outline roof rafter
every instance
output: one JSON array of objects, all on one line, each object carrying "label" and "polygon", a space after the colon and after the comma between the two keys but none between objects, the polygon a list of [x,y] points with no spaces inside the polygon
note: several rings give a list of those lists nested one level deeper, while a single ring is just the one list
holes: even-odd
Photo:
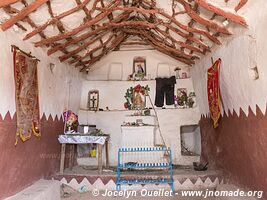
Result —
[{"label": "roof rafter", "polygon": [[142,30],[124,29],[123,31],[127,33],[133,34],[137,34],[141,35],[146,38],[150,41],[150,45],[152,43],[159,48],[168,52],[170,52],[178,57],[183,62],[187,64],[192,64],[195,62],[192,60],[189,59],[194,59],[194,56],[185,54],[185,53],[179,50],[175,49],[173,49],[169,47],[161,41],[157,41],[159,40],[155,39],[155,35],[154,35],[143,30]]},{"label": "roof rafter", "polygon": [[[54,53],[59,50],[63,49],[71,45],[76,44],[91,37],[92,36],[101,32],[101,31],[105,31],[111,29],[111,26],[107,25],[106,26],[102,26],[90,32],[86,33],[85,33],[82,35],[73,39],[72,41],[69,41],[65,43],[58,45],[48,50],[48,55],[50,55]],[[118,22],[126,18],[131,14],[129,13],[124,13],[122,14],[112,21],[113,22]]]},{"label": "roof rafter", "polygon": [[[37,47],[48,44],[61,40],[74,35],[91,26],[95,24],[103,19],[108,16],[111,12],[112,11],[108,11],[99,14],[91,20],[86,22],[85,23],[70,31],[56,35],[41,41],[35,43],[36,48]],[[118,6],[119,4],[118,0],[115,0],[116,3],[110,3],[109,6]]]},{"label": "roof rafter", "polygon": [[104,49],[101,54],[96,57],[94,57],[90,60],[86,61],[85,62],[76,64],[75,66],[80,66],[82,64],[88,65],[87,66],[82,68],[80,71],[83,72],[81,71],[85,71],[90,68],[89,67],[98,61],[106,55],[111,51],[121,44],[127,37],[126,35],[121,35],[123,36],[119,36],[116,38],[114,40],[110,46],[105,48]]},{"label": "roof rafter", "polygon": [[211,28],[220,33],[231,35],[231,34],[225,27],[221,26],[214,22],[210,20],[205,19],[203,18],[192,9],[189,3],[188,3],[184,0],[174,0],[180,3],[184,8],[186,12],[192,19],[201,24],[210,28]]},{"label": "roof rafter", "polygon": [[0,8],[13,4],[20,1],[21,0],[1,0],[0,3]]},{"label": "roof rafter", "polygon": [[104,32],[100,34],[95,36],[96,37],[92,38],[93,39],[89,41],[84,43],[84,44],[80,46],[74,50],[69,52],[69,53],[59,57],[60,61],[63,62],[68,59],[72,57],[73,55],[77,54],[81,51],[85,49],[92,44],[103,37],[105,35],[109,33],[110,32]]},{"label": "roof rafter", "polygon": [[247,24],[244,18],[238,15],[234,14],[230,12],[227,12],[207,2],[205,1],[207,0],[196,0],[196,3],[202,7],[208,10],[224,17],[234,22],[243,26],[247,26]]},{"label": "roof rafter", "polygon": [[244,6],[248,1],[249,0],[240,0],[238,4],[235,8],[235,10],[236,12]]},{"label": "roof rafter", "polygon": [[55,18],[52,18],[42,25],[38,27],[31,32],[26,35],[23,39],[24,40],[26,40],[32,37],[45,29],[50,25],[57,23],[58,21],[59,20],[73,13],[78,11],[84,7],[90,0],[85,0],[84,2],[76,7],[69,10],[60,14],[59,15],[54,17]]},{"label": "roof rafter", "polygon": [[12,26],[19,21],[22,20],[31,13],[50,0],[35,0],[35,1],[23,9],[16,15],[0,25],[0,28],[4,31],[11,27]]},{"label": "roof rafter", "polygon": [[[9,5],[20,1],[18,0],[1,0],[0,5],[4,10],[11,17],[0,25],[3,30],[10,28],[14,24],[27,33],[23,40],[29,39],[39,34],[42,38],[34,42],[36,47],[43,46],[49,47],[47,54],[50,55],[58,51],[64,53],[58,57],[61,62],[72,59],[68,62],[78,67],[82,66],[81,72],[87,70],[96,62],[113,50],[119,50],[122,45],[147,45],[181,62],[191,65],[195,63],[195,59],[197,59],[211,49],[214,44],[220,45],[223,38],[231,34],[227,27],[224,25],[223,20],[227,19],[232,23],[247,27],[246,21],[243,17],[233,12],[224,10],[212,4],[207,0],[171,0],[172,4],[170,13],[157,6],[156,0],[73,0],[77,4],[72,8],[57,15],[54,14],[51,0],[32,0],[30,5],[26,0],[19,0],[23,3],[25,8],[19,10]],[[28,15],[44,4],[47,6],[50,19],[40,26],[36,25],[34,19],[32,20]],[[72,29],[68,29],[65,25],[68,19],[64,20],[64,24],[62,23],[64,18],[76,12],[80,13],[76,16],[80,16],[81,20],[76,22],[77,26]],[[57,27],[60,32],[48,37],[45,34],[50,25]],[[237,11],[246,4],[248,0],[239,0],[238,5],[230,9]],[[143,41],[135,41],[128,40],[129,36],[139,37]],[[27,31],[28,27],[19,22],[26,22],[32,27],[32,31]],[[211,12],[212,16],[208,19],[203,9]],[[218,18],[215,16],[223,16]],[[225,0],[226,3],[230,0]]]},{"label": "roof rafter", "polygon": [[78,62],[82,62],[82,60],[83,60],[94,53],[95,52],[100,49],[104,46],[105,46],[116,36],[113,34],[111,35],[110,35],[108,39],[97,47],[89,51],[84,55],[83,56],[73,60],[68,63],[73,64]]}]

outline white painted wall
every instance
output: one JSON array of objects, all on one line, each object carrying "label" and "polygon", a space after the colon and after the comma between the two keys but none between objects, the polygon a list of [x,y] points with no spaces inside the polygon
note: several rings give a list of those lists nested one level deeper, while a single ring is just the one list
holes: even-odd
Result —
[{"label": "white painted wall", "polygon": [[[211,65],[211,57],[215,59],[220,58],[222,59],[220,82],[221,93],[223,105],[227,115],[231,112],[235,111],[239,116],[240,112],[240,107],[247,115],[249,106],[256,115],[256,106],[257,104],[264,114],[266,110],[267,90],[267,67],[267,42],[266,38],[267,32],[267,12],[267,2],[263,0],[257,1],[249,1],[247,6],[241,11],[246,17],[248,24],[248,29],[241,28],[237,32],[238,35],[234,35],[230,41],[226,42],[216,50],[199,61],[197,62],[192,71],[192,75],[195,89],[201,114],[207,115],[209,113],[207,97],[207,70]],[[256,67],[257,66],[259,73],[259,80],[253,80],[250,68]]]},{"label": "white painted wall", "polygon": [[164,72],[159,75],[166,75],[168,76],[175,75],[174,68],[178,66],[185,67],[186,65],[181,63],[174,59],[154,50],[143,50],[141,51],[115,51],[109,54],[93,66],[89,73],[87,77],[88,80],[108,80],[109,74],[109,69],[111,65],[115,64],[119,64],[123,65],[122,70],[117,70],[117,74],[121,74],[121,76],[117,75],[115,77],[122,77],[121,80],[127,80],[128,75],[132,74],[133,62],[134,57],[139,56],[146,57],[146,63],[147,73],[153,80],[157,75],[157,68],[159,64],[165,64],[166,68],[165,71],[159,70]]},{"label": "white painted wall", "polygon": [[[132,73],[133,59],[136,56],[145,56],[147,64],[147,72],[153,80],[157,75],[157,66],[163,63],[167,70],[161,70],[161,76],[168,76],[175,75],[174,68],[178,66],[183,67],[183,71],[186,71],[185,66],[169,57],[156,51],[150,50],[146,50],[144,51],[119,51],[113,52],[97,63],[89,73],[87,77],[87,81],[83,81],[79,118],[80,124],[95,124],[106,133],[110,134],[110,159],[111,165],[117,165],[117,150],[122,144],[121,138],[122,138],[121,126],[124,121],[128,121],[126,115],[133,114],[134,111],[125,111],[123,104],[125,101],[124,95],[129,87],[133,87],[138,84],[144,85],[149,85],[151,90],[150,94],[153,104],[154,102],[156,84],[155,80],[145,81],[126,81],[128,75]],[[180,134],[180,126],[185,125],[198,124],[200,118],[200,114],[197,107],[193,109],[173,109],[175,106],[167,106],[172,109],[161,110],[161,108],[157,109],[162,134],[167,145],[168,146],[173,148],[173,156],[175,164],[188,165],[192,164],[192,161],[198,161],[199,157],[186,157],[181,155]],[[111,111],[94,112],[86,111],[88,92],[94,89],[98,89],[100,93],[100,108],[106,109],[107,106]],[[187,88],[188,93],[194,90],[191,79],[178,79],[177,81],[176,88]],[[119,77],[125,81],[108,81],[109,73],[109,66],[116,62],[116,66],[122,65],[122,70],[118,70],[116,74],[112,70],[112,76]],[[81,164],[94,165],[96,162],[89,159],[81,159]],[[158,131],[155,136],[157,143],[160,143]],[[148,98],[147,100],[147,107],[151,107]],[[139,142],[141,137],[136,137],[137,142]]]},{"label": "white painted wall", "polygon": [[[56,115],[60,117],[65,107],[71,109],[75,112],[77,112],[79,108],[82,78],[81,74],[74,68],[63,63],[59,63],[58,59],[47,56],[44,49],[36,48],[29,42],[22,41],[17,33],[12,29],[5,32],[0,32],[0,53],[1,57],[0,62],[0,92],[1,96],[0,101],[0,115],[5,116],[8,111],[13,115],[16,111],[15,106],[15,88],[14,81],[13,58],[13,54],[11,51],[11,44],[16,45],[26,52],[30,52],[40,60],[38,64],[39,99],[40,103],[40,117],[44,112],[48,118],[50,114],[54,119]],[[49,67],[49,63],[55,63],[54,74],[51,73]],[[69,87],[70,89],[70,99],[69,96]]]},{"label": "white painted wall", "polygon": [[[186,165],[190,165],[194,161],[198,161],[199,157],[189,157],[181,155],[180,134],[180,126],[187,125],[198,124],[200,117],[199,111],[197,107],[193,109],[157,109],[157,112],[162,133],[167,146],[171,147],[173,150],[173,158],[174,164]],[[79,122],[82,124],[95,124],[98,128],[102,129],[105,133],[110,134],[110,150],[109,152],[111,165],[115,166],[117,163],[117,152],[118,148],[122,146],[122,133],[121,126],[126,119],[126,116],[132,114],[134,111],[107,111],[97,112],[81,110],[79,112]],[[136,139],[136,144],[144,144],[145,147],[147,142],[143,140],[143,138],[139,135]],[[84,161],[81,163],[88,165],[92,165],[96,164],[96,161],[92,161],[92,159],[88,159],[87,162],[82,159]],[[156,132],[156,136],[157,143],[161,143],[160,140],[159,134],[160,133]]]},{"label": "white painted wall", "polygon": [[[128,88],[133,87],[139,84],[143,86],[149,85],[150,89],[150,94],[153,104],[154,102],[155,96],[155,92],[156,84],[155,80],[150,80],[152,81],[84,81],[82,87],[81,103],[80,105],[81,109],[87,109],[87,106],[88,92],[95,89],[99,90],[100,97],[99,98],[99,104],[100,108],[106,109],[107,106],[111,110],[123,110],[125,109],[123,104],[127,100],[125,100],[124,96]],[[194,91],[193,85],[191,79],[176,79],[175,92],[177,88],[187,88],[187,92],[190,93],[188,92]],[[150,103],[148,97],[146,101],[148,107],[152,107]],[[167,106],[172,108],[175,106]]]}]

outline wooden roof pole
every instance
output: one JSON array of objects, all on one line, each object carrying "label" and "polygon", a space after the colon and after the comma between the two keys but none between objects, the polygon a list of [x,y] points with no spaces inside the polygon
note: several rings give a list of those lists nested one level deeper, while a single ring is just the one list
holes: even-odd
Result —
[{"label": "wooden roof pole", "polygon": [[23,39],[24,40],[26,40],[32,37],[40,32],[45,29],[46,29],[47,26],[57,23],[58,21],[59,20],[77,11],[78,11],[86,5],[90,0],[85,0],[84,2],[76,7],[69,10],[60,14],[53,18],[48,20],[46,23],[38,27],[31,32],[26,35]]},{"label": "wooden roof pole", "polygon": [[240,0],[238,4],[235,8],[235,10],[236,12],[244,6],[248,1],[249,0]]},{"label": "wooden roof pole", "polygon": [[165,31],[158,29],[160,28],[156,28],[156,31],[159,31],[163,36],[164,34],[164,37],[169,39],[173,41],[174,43],[179,45],[184,48],[200,53],[203,54],[205,53],[200,49],[196,47],[192,46],[180,41],[175,40],[174,38],[169,35],[171,34],[167,34]]},{"label": "wooden roof pole", "polygon": [[247,24],[244,18],[238,15],[234,14],[230,12],[227,12],[207,2],[205,1],[207,0],[196,0],[196,3],[200,6],[212,12],[222,16],[234,22],[243,26],[247,26]]},{"label": "wooden roof pole", "polygon": [[105,46],[115,37],[113,34],[102,44],[101,44],[90,51],[86,53],[86,54],[81,57],[80,57],[69,62],[71,64],[73,64],[77,62],[82,62],[82,60],[83,60],[94,53],[95,52],[100,49],[104,46]]},{"label": "wooden roof pole", "polygon": [[[40,41],[35,43],[35,47],[38,47],[44,45],[48,45],[52,43],[66,38],[74,35],[91,26],[95,24],[103,19],[108,16],[111,12],[112,11],[108,11],[99,14],[91,20],[86,22],[83,24],[72,30],[65,33],[62,33]],[[118,1],[115,2],[117,3],[111,3],[112,6],[117,6],[121,3]]]},{"label": "wooden roof pole", "polygon": [[176,25],[189,33],[196,33],[204,36],[211,40],[213,42],[219,45],[221,45],[221,43],[216,37],[212,35],[208,32],[203,30],[198,29],[184,25],[179,22],[174,18],[172,17],[168,14],[164,12],[160,12],[161,15],[165,17],[171,21]]},{"label": "wooden roof pole", "polygon": [[59,57],[60,61],[63,62],[68,59],[72,57],[73,55],[77,54],[81,51],[85,49],[92,44],[101,38],[105,35],[109,33],[110,32],[104,32],[104,35],[103,33],[98,35],[95,36],[97,37],[91,38],[93,39],[89,41],[84,43],[84,44],[80,46],[72,51],[71,51],[67,54],[63,55]]},{"label": "wooden roof pole", "polygon": [[22,20],[31,13],[37,9],[48,1],[50,0],[35,0],[35,1],[23,9],[16,15],[8,20],[1,24],[0,27],[3,31],[7,30],[9,28],[19,21]]},{"label": "wooden roof pole", "polygon": [[[80,70],[81,72],[84,71],[90,67],[90,65],[92,65],[96,62],[98,61],[109,52],[111,51],[118,46],[125,40],[126,36],[124,35],[120,36],[119,36],[114,39],[110,47],[106,47],[102,52],[101,54],[96,57],[95,57],[90,60],[84,62],[81,64],[89,65],[86,67],[84,67]],[[79,62],[78,64],[77,62],[76,66],[80,66]]]},{"label": "wooden roof pole", "polygon": [[13,4],[21,0],[1,0],[0,3],[0,8],[7,6],[11,4]]},{"label": "wooden roof pole", "polygon": [[213,29],[217,32],[229,35],[231,35],[231,34],[225,27],[221,26],[214,22],[210,20],[205,19],[199,16],[199,14],[194,11],[188,3],[184,0],[174,0],[180,3],[184,8],[189,16],[198,23]]},{"label": "wooden roof pole", "polygon": [[152,42],[147,39],[145,40],[153,47],[160,52],[173,58],[181,62],[186,64],[191,65],[195,63],[194,61],[189,61],[191,60],[184,59],[180,57],[178,57],[175,55],[169,52],[168,52],[161,48],[157,46]]},{"label": "wooden roof pole", "polygon": [[[166,13],[161,9],[155,8],[157,9],[149,10],[143,9],[135,7],[133,8],[129,7],[123,8],[119,7],[111,8],[113,10],[115,10],[134,11],[144,14],[156,13],[159,14],[173,22],[176,25],[182,29],[190,33],[190,32],[197,33],[201,35],[205,36],[215,43],[220,45],[221,43],[218,39],[209,33],[209,32],[195,28],[187,26],[182,24],[173,17]],[[221,28],[225,30],[220,30],[225,33],[230,34],[225,28]],[[108,9],[104,8],[103,10],[110,10]],[[209,26],[210,26],[214,24],[209,24]],[[191,12],[192,10],[188,11]],[[200,19],[204,20],[203,18]]]},{"label": "wooden roof pole", "polygon": [[[152,24],[147,22],[141,21],[126,21],[118,23],[110,22],[112,23],[103,24],[103,26],[115,28],[113,27],[133,26],[140,26],[150,28],[155,28],[156,26],[156,24]],[[84,49],[89,45],[93,43],[90,41],[86,43],[74,50],[70,53],[67,55],[61,56],[60,59],[61,62],[64,61],[70,57],[68,56],[75,54],[79,52],[83,49]],[[95,38],[93,41],[96,41]]]},{"label": "wooden roof pole", "polygon": [[151,35],[145,31],[139,30],[128,29],[124,29],[123,31],[129,34],[139,34],[148,39],[152,42],[157,46],[163,49],[163,50],[171,52],[175,54],[181,58],[190,59],[194,57],[191,55],[186,54],[183,52],[177,49],[172,49],[174,48],[169,47],[162,42],[155,39],[156,37]]},{"label": "wooden roof pole", "polygon": [[[73,44],[76,44],[94,35],[99,33],[100,32],[112,28],[108,26],[102,26],[90,32],[84,34],[76,38],[75,38],[71,41],[65,42],[67,43],[60,44],[48,50],[48,55],[50,55],[54,53],[59,50],[63,49]],[[123,13],[120,15],[111,22],[119,22],[119,21],[124,19],[125,18],[129,18],[127,17],[131,14],[129,13]]]}]

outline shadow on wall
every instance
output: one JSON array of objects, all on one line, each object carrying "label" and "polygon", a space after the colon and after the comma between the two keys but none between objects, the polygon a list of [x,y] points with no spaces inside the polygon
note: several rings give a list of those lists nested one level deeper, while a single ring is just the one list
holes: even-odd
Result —
[{"label": "shadow on wall", "polygon": [[224,114],[219,123],[219,128],[214,129],[210,118],[202,117],[200,121],[202,144],[202,151],[201,160],[204,162],[208,161],[211,166],[225,171],[229,178],[234,184],[238,184],[243,187],[249,188],[253,190],[260,190],[264,191],[264,199],[267,199],[267,158],[266,160],[267,152],[267,116],[263,114],[257,106],[257,115],[254,114],[250,108],[248,116],[240,109],[240,117],[235,112],[228,115]]},{"label": "shadow on wall", "polygon": [[51,114],[47,119],[44,114],[41,120],[41,127],[42,135],[40,139],[38,139],[34,136],[24,143],[20,141],[16,147],[14,146],[15,142],[16,122],[16,113],[12,119],[9,112],[4,116],[4,120],[0,114],[0,172],[1,176],[0,181],[0,199],[13,195],[30,185],[41,178],[47,178],[59,170],[60,146],[57,140],[58,135],[63,132],[63,119],[56,117],[53,121]]}]

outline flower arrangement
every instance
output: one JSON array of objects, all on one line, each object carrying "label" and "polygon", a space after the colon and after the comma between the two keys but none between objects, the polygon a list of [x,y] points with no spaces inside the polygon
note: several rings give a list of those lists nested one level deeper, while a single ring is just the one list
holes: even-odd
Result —
[{"label": "flower arrangement", "polygon": [[142,86],[139,84],[134,87],[132,87],[128,88],[124,97],[125,97],[126,101],[124,104],[125,109],[133,110],[134,108],[134,95],[136,94],[140,94],[144,96],[148,96],[149,94],[150,89],[148,85],[144,86]]},{"label": "flower arrangement", "polygon": [[195,103],[194,98],[196,97],[195,92],[190,92],[188,96],[185,91],[181,91],[180,90],[181,94],[180,96],[176,96],[175,94],[174,99],[176,103],[176,107],[177,106],[184,108],[191,108],[193,107]]},{"label": "flower arrangement", "polygon": [[63,112],[64,121],[66,126],[68,128],[68,132],[69,131],[74,128],[78,126],[78,117],[75,113],[70,110],[67,110]]}]

